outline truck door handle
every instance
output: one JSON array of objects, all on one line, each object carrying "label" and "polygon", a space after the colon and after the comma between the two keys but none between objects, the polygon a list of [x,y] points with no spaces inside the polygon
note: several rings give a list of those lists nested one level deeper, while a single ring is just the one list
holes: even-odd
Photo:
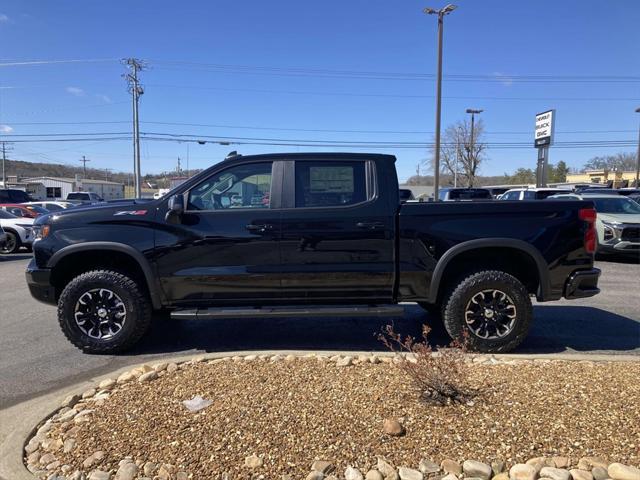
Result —
[{"label": "truck door handle", "polygon": [[381,222],[358,222],[356,225],[357,228],[371,230],[376,230],[383,229],[385,225]]},{"label": "truck door handle", "polygon": [[265,232],[273,229],[273,225],[271,224],[249,224],[245,226],[246,229],[253,232]]}]

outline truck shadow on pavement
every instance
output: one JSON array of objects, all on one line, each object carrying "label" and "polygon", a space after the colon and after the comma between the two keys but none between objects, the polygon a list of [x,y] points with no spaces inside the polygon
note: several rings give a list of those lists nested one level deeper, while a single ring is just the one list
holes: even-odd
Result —
[{"label": "truck shadow on pavement", "polygon": [[32,257],[32,253],[28,253],[27,252],[23,253],[5,254],[0,254],[0,263],[13,261],[24,260],[30,259]]},{"label": "truck shadow on pavement", "polygon": [[[422,323],[429,322],[433,329],[429,342],[435,346],[448,344],[450,340],[440,322],[432,319],[418,306],[406,304],[404,317],[270,318],[163,321],[155,322],[149,333],[132,354],[184,353],[196,351],[216,352],[247,350],[386,351],[378,337],[384,326],[393,323],[396,331],[404,335],[421,336]],[[528,338],[514,353],[556,353],[568,351],[586,352],[611,351],[618,353],[640,353],[640,321],[593,307],[556,305],[558,306],[534,306],[534,322]]]}]

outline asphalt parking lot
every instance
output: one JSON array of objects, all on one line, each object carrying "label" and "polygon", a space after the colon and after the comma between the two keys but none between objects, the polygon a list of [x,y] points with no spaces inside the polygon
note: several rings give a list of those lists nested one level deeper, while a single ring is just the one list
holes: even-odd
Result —
[{"label": "asphalt parking lot", "polygon": [[[375,337],[383,326],[393,320],[397,331],[418,335],[422,323],[430,319],[417,305],[407,304],[402,318],[302,318],[234,319],[207,321],[156,322],[150,333],[135,350],[119,356],[99,356],[83,354],[68,343],[58,328],[55,308],[32,300],[24,279],[24,270],[30,258],[30,254],[0,256],[0,409],[40,395],[130,364],[155,361],[162,357],[202,352],[279,349],[338,350],[371,351],[385,349]],[[640,355],[640,263],[631,261],[600,261],[596,264],[603,272],[600,282],[602,293],[594,297],[577,301],[562,301],[535,306],[535,320],[531,333],[516,353],[623,354]],[[434,342],[440,344],[448,342],[441,329],[436,327]]]}]

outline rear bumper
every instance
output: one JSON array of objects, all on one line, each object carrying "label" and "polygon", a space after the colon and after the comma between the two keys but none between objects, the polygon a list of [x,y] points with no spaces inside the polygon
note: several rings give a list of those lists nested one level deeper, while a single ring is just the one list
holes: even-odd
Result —
[{"label": "rear bumper", "polygon": [[569,277],[565,284],[564,297],[568,299],[574,299],[590,297],[597,294],[601,291],[597,286],[598,281],[601,271],[595,267],[589,270],[579,270],[572,273]]},{"label": "rear bumper", "polygon": [[25,272],[27,284],[31,294],[35,299],[45,303],[54,305],[57,303],[56,300],[55,288],[50,283],[51,270],[38,268],[34,259],[32,259]]},{"label": "rear bumper", "polygon": [[598,246],[598,254],[621,254],[636,255],[640,255],[640,242],[621,240],[615,242],[609,243],[600,243]]}]

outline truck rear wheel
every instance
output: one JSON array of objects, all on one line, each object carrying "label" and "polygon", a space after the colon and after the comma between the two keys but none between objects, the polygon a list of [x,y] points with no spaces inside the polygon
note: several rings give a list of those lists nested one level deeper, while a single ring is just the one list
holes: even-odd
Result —
[{"label": "truck rear wheel", "polygon": [[84,273],[71,280],[63,290],[58,303],[58,320],[63,332],[70,342],[86,353],[115,353],[127,350],[137,343],[147,330],[151,322],[151,306],[148,297],[134,280],[123,274],[114,271],[98,270]]},{"label": "truck rear wheel", "polygon": [[518,279],[507,273],[500,271],[481,271],[469,275],[448,292],[444,300],[443,307],[443,319],[446,330],[452,338],[465,343],[470,350],[488,353],[509,352],[522,342],[528,333],[533,315],[531,301],[526,288]]}]

